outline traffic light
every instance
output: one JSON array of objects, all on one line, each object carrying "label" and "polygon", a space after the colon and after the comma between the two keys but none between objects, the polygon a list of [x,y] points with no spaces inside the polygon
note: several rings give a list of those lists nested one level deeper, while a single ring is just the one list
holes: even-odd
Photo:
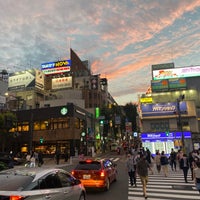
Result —
[{"label": "traffic light", "polygon": [[42,136],[40,139],[40,144],[43,144],[44,140]]},{"label": "traffic light", "polygon": [[165,133],[168,138],[169,135],[169,131],[166,131]]},{"label": "traffic light", "polygon": [[102,127],[104,124],[104,120],[102,118],[99,122],[99,123]]}]

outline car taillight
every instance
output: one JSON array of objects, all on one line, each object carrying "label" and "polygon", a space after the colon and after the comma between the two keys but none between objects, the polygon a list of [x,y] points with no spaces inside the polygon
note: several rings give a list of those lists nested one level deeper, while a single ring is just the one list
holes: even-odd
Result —
[{"label": "car taillight", "polygon": [[74,177],[75,173],[74,170],[73,172],[72,170],[71,173]]},{"label": "car taillight", "polygon": [[24,200],[24,197],[20,196],[10,196],[10,199],[8,200]]},{"label": "car taillight", "polygon": [[105,176],[105,172],[103,171],[100,172],[100,177],[104,177]]}]

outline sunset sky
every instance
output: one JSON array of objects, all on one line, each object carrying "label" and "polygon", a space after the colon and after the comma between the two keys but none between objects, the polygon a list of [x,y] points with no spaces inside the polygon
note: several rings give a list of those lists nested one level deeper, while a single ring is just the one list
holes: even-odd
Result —
[{"label": "sunset sky", "polygon": [[40,68],[42,63],[66,59],[69,59],[69,51],[71,47],[82,60],[89,60],[93,74],[101,74],[102,78],[106,77],[108,80],[108,89],[118,104],[123,105],[127,103],[138,101],[138,95],[145,93],[150,85],[151,75],[151,65],[157,64],[174,62],[175,67],[181,67],[195,65],[200,65],[200,0],[32,0],[0,0],[1,13],[0,26],[0,70],[5,69],[9,72],[18,71],[33,68]]}]

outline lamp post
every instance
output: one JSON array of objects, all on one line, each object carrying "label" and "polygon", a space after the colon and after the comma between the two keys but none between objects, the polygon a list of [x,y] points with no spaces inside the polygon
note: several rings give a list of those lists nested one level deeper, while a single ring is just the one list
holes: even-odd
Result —
[{"label": "lamp post", "polygon": [[178,119],[178,129],[179,129],[181,133],[181,137],[182,147],[183,151],[185,151],[185,143],[183,131],[182,122],[181,111],[180,106],[181,100],[182,102],[185,97],[184,95],[180,95],[178,99],[177,97],[177,105]]}]

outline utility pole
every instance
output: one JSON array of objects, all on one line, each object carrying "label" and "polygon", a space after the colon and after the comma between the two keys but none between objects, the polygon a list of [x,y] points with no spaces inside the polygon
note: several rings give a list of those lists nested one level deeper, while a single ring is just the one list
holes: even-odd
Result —
[{"label": "utility pole", "polygon": [[181,110],[180,106],[181,100],[182,102],[185,97],[184,95],[180,95],[179,99],[178,97],[177,100],[177,105],[178,119],[178,129],[179,129],[181,133],[181,137],[182,147],[183,152],[185,152],[185,140],[183,130],[182,123]]}]

